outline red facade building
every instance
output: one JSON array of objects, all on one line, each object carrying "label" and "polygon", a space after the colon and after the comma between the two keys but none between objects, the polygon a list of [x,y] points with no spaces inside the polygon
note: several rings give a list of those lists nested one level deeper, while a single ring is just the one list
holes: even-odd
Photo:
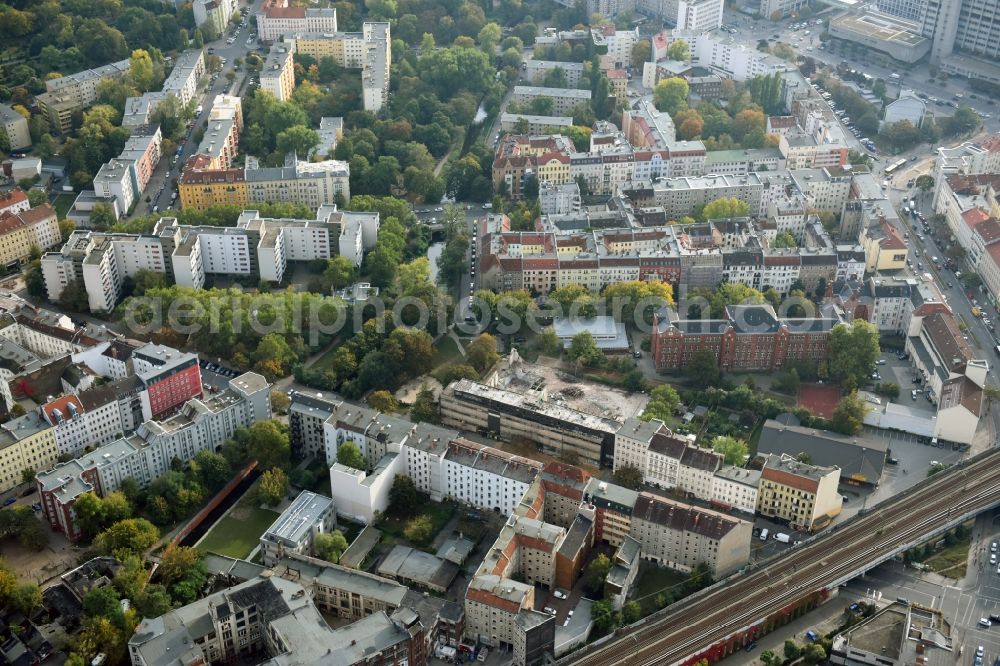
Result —
[{"label": "red facade building", "polygon": [[202,394],[202,383],[197,355],[183,352],[161,345],[149,344],[133,352],[133,363],[136,376],[141,380],[145,391],[143,401],[144,417],[148,419],[165,413]]},{"label": "red facade building", "polygon": [[787,362],[800,360],[821,361],[828,355],[830,332],[841,321],[835,317],[822,317],[803,319],[779,319],[771,305],[727,306],[723,319],[681,319],[673,309],[660,313],[655,317],[651,348],[657,371],[682,371],[701,352],[708,351],[716,358],[719,368],[727,372],[752,371],[773,371],[784,367]]}]

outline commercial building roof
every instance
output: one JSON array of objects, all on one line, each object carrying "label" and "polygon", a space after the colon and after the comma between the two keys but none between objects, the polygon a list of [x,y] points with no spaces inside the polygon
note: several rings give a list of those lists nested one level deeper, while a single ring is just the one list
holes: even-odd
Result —
[{"label": "commercial building roof", "polygon": [[303,490],[264,533],[263,538],[286,543],[295,547],[313,528],[322,517],[331,510],[333,503],[332,499],[307,490]]}]

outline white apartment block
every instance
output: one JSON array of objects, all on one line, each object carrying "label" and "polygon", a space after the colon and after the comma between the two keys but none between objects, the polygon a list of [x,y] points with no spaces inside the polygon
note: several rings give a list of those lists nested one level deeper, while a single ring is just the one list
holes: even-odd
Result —
[{"label": "white apartment block", "polygon": [[591,36],[593,44],[597,49],[606,48],[606,53],[613,65],[618,68],[631,66],[632,60],[632,48],[640,39],[638,28],[631,30],[618,30],[611,26],[591,27]]},{"label": "white apartment block", "polygon": [[724,0],[677,0],[677,8],[676,29],[680,30],[701,31],[708,31],[717,29],[722,25]]},{"label": "white apartment block", "polygon": [[147,92],[141,96],[128,98],[122,123],[123,127],[134,127],[148,123],[157,107],[170,95],[175,95],[182,107],[186,105],[196,96],[198,82],[205,73],[206,69],[204,53],[204,49],[192,49],[183,52],[177,57],[172,70],[165,80],[160,91]]},{"label": "white apartment block", "polygon": [[101,167],[93,179],[94,192],[98,197],[116,200],[117,208],[124,215],[130,211],[140,193],[136,189],[132,174],[135,164],[135,160],[112,159]]},{"label": "white apartment block", "polygon": [[273,96],[279,101],[286,101],[290,99],[295,86],[294,79],[294,42],[286,44],[276,44],[272,46],[259,75],[260,88]]},{"label": "white apartment block", "polygon": [[535,99],[541,97],[550,98],[553,102],[552,112],[556,115],[572,115],[573,108],[580,104],[589,104],[591,100],[591,90],[585,90],[565,88],[550,88],[538,86],[529,86],[519,85],[514,87],[512,101],[522,104],[529,104]]},{"label": "white apartment block", "polygon": [[19,150],[31,146],[31,139],[26,118],[16,111],[10,105],[4,104],[0,106],[0,126],[7,137],[10,149],[13,150]]},{"label": "white apartment block", "polygon": [[261,219],[257,211],[244,211],[235,227],[194,227],[179,225],[175,218],[161,218],[151,234],[121,234],[76,230],[59,252],[47,252],[42,259],[42,271],[50,299],[57,300],[68,283],[81,279],[87,290],[91,311],[111,311],[119,301],[123,280],[143,269],[164,274],[182,287],[201,288],[208,274],[258,276],[264,280],[280,281],[289,261],[309,261],[343,255],[359,266],[364,253],[375,247],[380,219],[377,213],[337,211],[335,206],[321,206],[315,220]]},{"label": "white apartment block", "polygon": [[526,62],[523,71],[526,80],[539,86],[545,86],[544,80],[547,74],[557,69],[562,70],[565,76],[567,88],[577,88],[584,71],[583,63],[537,60],[531,59]]}]

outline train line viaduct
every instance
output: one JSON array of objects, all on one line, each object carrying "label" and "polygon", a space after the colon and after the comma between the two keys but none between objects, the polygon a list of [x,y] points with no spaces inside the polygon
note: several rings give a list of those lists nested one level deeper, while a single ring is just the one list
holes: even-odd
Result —
[{"label": "train line viaduct", "polygon": [[933,476],[914,487],[781,554],[753,566],[667,608],[557,661],[558,666],[664,666],[691,664],[704,658],[714,663],[804,611],[821,603],[840,585],[900,553],[931,538],[980,513],[1000,505],[1000,450],[992,449]]}]

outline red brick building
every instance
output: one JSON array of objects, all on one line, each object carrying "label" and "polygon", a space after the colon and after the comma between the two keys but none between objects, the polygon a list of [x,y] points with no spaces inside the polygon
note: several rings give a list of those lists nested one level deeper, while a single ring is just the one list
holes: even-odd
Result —
[{"label": "red brick building", "polygon": [[673,309],[655,316],[651,345],[654,363],[658,371],[681,371],[701,352],[708,351],[716,358],[719,369],[728,372],[751,371],[772,371],[782,368],[789,361],[803,360],[820,361],[827,357],[829,346],[830,330],[841,321],[834,317],[821,317],[805,319],[779,319],[771,305],[727,306],[723,319],[681,319]]}]

